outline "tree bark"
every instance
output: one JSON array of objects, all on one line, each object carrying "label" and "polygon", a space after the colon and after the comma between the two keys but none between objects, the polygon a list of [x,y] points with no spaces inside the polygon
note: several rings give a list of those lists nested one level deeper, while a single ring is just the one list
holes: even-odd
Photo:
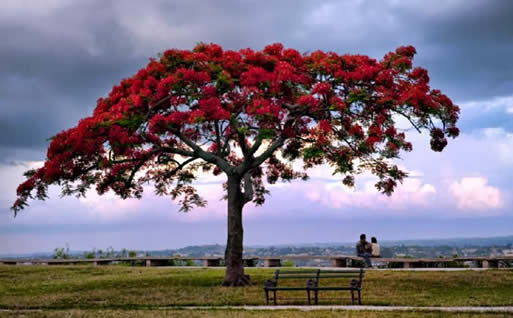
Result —
[{"label": "tree bark", "polygon": [[250,284],[249,276],[244,274],[243,257],[243,235],[242,212],[245,202],[244,195],[241,190],[241,177],[237,176],[228,176],[228,186],[227,190],[228,194],[228,219],[227,223],[228,231],[228,235],[225,254],[225,259],[226,271],[223,286],[244,286]]}]

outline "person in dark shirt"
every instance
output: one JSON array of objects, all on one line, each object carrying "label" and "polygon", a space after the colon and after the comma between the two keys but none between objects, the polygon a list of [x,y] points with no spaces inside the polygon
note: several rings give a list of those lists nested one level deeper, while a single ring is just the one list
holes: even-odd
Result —
[{"label": "person in dark shirt", "polygon": [[365,258],[364,259],[366,267],[371,267],[372,265],[370,258],[372,254],[371,253],[371,249],[372,249],[371,245],[367,240],[366,242],[366,237],[365,233],[360,235],[360,239],[356,244],[356,252],[357,256]]}]

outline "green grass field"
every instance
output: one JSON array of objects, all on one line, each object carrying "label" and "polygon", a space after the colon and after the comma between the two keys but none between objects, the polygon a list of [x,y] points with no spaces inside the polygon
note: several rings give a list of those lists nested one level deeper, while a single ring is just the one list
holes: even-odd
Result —
[{"label": "green grass field", "polygon": [[[243,288],[227,288],[219,286],[225,271],[218,269],[192,268],[156,268],[117,266],[0,266],[0,309],[22,310],[41,309],[45,311],[23,313],[26,317],[57,316],[64,311],[79,316],[91,317],[101,315],[112,317],[145,313],[154,316],[173,316],[174,311],[153,311],[160,307],[203,306],[265,305],[265,299],[262,287],[265,280],[271,277],[273,269],[248,268],[248,272],[254,285]],[[364,305],[448,306],[513,306],[513,271],[490,270],[484,271],[425,272],[401,271],[368,271],[364,279],[362,299]],[[189,317],[295,317],[299,312],[253,312],[216,310],[207,312],[178,310],[177,315],[185,314]],[[350,305],[350,292],[323,292],[319,303],[326,305]],[[305,292],[279,294],[280,304],[306,304]],[[360,313],[346,312],[334,314],[330,312],[301,312],[302,317],[363,317]],[[384,313],[368,312],[364,317],[418,317],[418,313]],[[426,317],[474,317],[475,315],[427,313],[421,313]],[[478,317],[500,317],[500,315],[482,315]],[[0,313],[0,315],[15,315],[11,312]]]}]

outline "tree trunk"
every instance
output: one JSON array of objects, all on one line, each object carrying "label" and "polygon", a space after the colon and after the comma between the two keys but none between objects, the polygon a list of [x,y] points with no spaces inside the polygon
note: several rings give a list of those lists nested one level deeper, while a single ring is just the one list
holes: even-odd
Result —
[{"label": "tree trunk", "polygon": [[242,210],[245,203],[244,195],[241,190],[241,178],[237,176],[228,176],[228,186],[227,190],[228,194],[228,219],[227,223],[228,231],[228,235],[225,254],[226,271],[223,286],[244,286],[250,284],[249,276],[244,274],[243,259],[243,237]]}]

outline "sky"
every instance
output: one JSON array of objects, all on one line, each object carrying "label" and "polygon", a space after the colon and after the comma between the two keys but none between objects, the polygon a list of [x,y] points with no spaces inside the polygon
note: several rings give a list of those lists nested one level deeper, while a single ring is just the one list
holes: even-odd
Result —
[{"label": "sky", "polygon": [[51,199],[33,202],[15,218],[9,208],[15,199],[15,190],[27,169],[42,166],[49,138],[61,130],[73,127],[81,118],[91,114],[98,98],[106,95],[114,85],[146,65],[148,59],[170,48],[191,49],[197,42],[214,42],[226,49],[252,48],[259,50],[275,41],[305,53],[319,49],[340,53],[365,54],[378,59],[401,45],[414,45],[418,51],[413,65],[427,68],[431,79],[431,87],[440,89],[461,107],[460,137],[451,141],[442,153],[431,152],[427,134],[407,133],[415,149],[396,162],[411,174],[390,198],[379,194],[373,186],[375,180],[368,174],[357,176],[355,188],[349,189],[325,166],[314,168],[309,181],[298,181],[270,186],[271,194],[263,206],[246,205],[244,212],[244,244],[249,245],[356,241],[361,232],[382,240],[500,236],[513,234],[513,63],[513,1],[492,0],[402,1],[394,0],[372,1],[361,0],[347,1],[215,1],[3,0],[0,4],[0,192],[0,254],[48,251],[68,245],[72,250],[90,250],[94,248],[161,249],[201,244],[224,244],[226,240],[226,202],[221,200],[223,179],[208,177],[198,180],[197,187],[210,204],[183,214],[171,199],[158,197],[148,190],[142,199],[121,200],[112,194],[100,196],[91,191],[86,198],[60,198],[58,188],[50,188]]}]

